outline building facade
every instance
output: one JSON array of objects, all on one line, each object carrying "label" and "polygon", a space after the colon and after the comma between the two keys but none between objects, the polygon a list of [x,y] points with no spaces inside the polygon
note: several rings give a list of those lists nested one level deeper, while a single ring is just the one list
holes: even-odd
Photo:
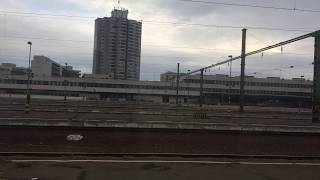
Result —
[{"label": "building facade", "polygon": [[[151,101],[155,103],[175,103],[176,93],[177,86],[175,82],[145,81],[137,81],[85,78],[71,78],[49,77],[33,77],[31,81],[32,95],[60,96],[61,98],[66,90],[69,96],[76,97],[80,99],[86,99],[92,96],[100,100],[113,101]],[[278,106],[297,107],[300,105],[304,107],[310,107],[312,100],[312,88],[313,82],[303,79],[293,79],[293,80],[274,78],[262,78],[246,77],[245,96],[247,105],[265,105]],[[212,105],[219,104],[228,104],[228,96],[231,96],[232,105],[239,102],[240,77],[233,77],[230,84],[229,76],[216,75],[214,76],[205,76],[203,88],[204,104]],[[182,104],[199,104],[200,92],[199,76],[195,75],[187,79],[182,79],[179,88],[179,101]],[[0,76],[0,91],[3,94],[17,94],[24,95],[27,82],[26,76]],[[64,83],[65,80],[69,83]]]},{"label": "building facade", "polygon": [[97,18],[95,21],[94,50],[93,65],[93,74],[98,74],[111,75],[114,79],[123,80],[140,80],[141,37],[142,23],[137,21],[128,19],[128,10],[120,9],[113,9],[111,17]]},{"label": "building facade", "polygon": [[[160,81],[167,82],[172,81],[176,81],[177,75],[177,73],[169,71],[168,72],[161,74],[160,75]],[[181,76],[185,76],[187,74],[183,73],[178,74]]]},{"label": "building facade", "polygon": [[31,66],[32,72],[34,76],[49,77],[78,77],[80,76],[80,72],[81,71],[75,70],[74,71],[72,66],[64,65],[66,66],[61,65],[58,63],[45,56],[34,56],[34,58],[31,62]]},{"label": "building facade", "polygon": [[0,66],[0,75],[7,75],[5,76],[14,75],[26,75],[28,71],[28,69],[23,67],[17,67],[16,64],[8,63],[2,63]]}]

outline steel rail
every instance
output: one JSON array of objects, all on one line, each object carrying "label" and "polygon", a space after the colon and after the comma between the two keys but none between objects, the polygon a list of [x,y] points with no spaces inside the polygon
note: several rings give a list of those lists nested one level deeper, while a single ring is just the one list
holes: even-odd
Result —
[{"label": "steel rail", "polygon": [[[142,115],[163,116],[171,116],[175,117],[180,116],[193,116],[193,113],[184,113],[178,114],[175,112],[170,112],[172,113],[166,112],[137,112],[133,111],[129,112],[122,112],[118,111],[114,112],[107,111],[109,112],[101,111],[83,111],[75,110],[67,109],[69,110],[63,109],[65,110],[54,109],[56,110],[48,109],[40,109],[36,108],[38,109],[32,109],[32,111],[37,112],[44,112],[65,113],[76,113],[81,114],[85,113],[92,114],[99,114],[120,115]],[[210,118],[252,118],[254,119],[258,117],[256,112],[255,114],[254,112],[249,114],[243,115],[236,113],[233,114],[227,113],[218,112],[217,114],[207,114],[207,117]],[[267,117],[261,117],[261,119],[279,119],[284,120],[282,119],[289,120],[309,120],[309,118],[303,117],[305,118],[299,117],[300,118],[292,117],[294,118],[283,117],[283,115],[271,115]],[[9,108],[1,108],[0,106],[0,112],[6,112],[10,111],[15,112],[24,112],[24,109],[15,109],[13,110]],[[312,115],[310,113],[306,114],[305,112],[304,116],[308,115]]]},{"label": "steel rail", "polygon": [[164,158],[193,158],[197,159],[201,158],[220,159],[257,159],[280,160],[320,160],[320,156],[315,155],[311,156],[303,156],[281,155],[271,155],[265,154],[267,155],[261,154],[254,155],[242,154],[199,154],[177,153],[97,153],[75,152],[0,152],[0,157],[28,156],[37,157],[61,157],[72,156],[73,158],[80,157],[94,157],[98,158],[105,157],[122,157],[129,158],[127,157],[136,158],[149,158],[153,157]]}]

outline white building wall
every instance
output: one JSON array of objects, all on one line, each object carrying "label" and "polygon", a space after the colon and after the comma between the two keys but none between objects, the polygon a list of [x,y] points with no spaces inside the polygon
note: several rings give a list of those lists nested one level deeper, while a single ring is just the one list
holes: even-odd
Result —
[{"label": "white building wall", "polygon": [[36,59],[31,62],[32,71],[34,75],[34,76],[45,77],[50,77],[52,73],[52,63],[50,62],[39,59]]},{"label": "white building wall", "polygon": [[[136,82],[130,81],[106,80],[102,79],[71,78],[49,77],[41,77],[37,76],[32,78],[33,82],[30,86],[33,91],[40,90],[43,92],[47,91],[48,93],[55,92],[62,92],[65,90],[70,93],[76,93],[84,94],[88,97],[91,95],[98,95],[105,96],[117,94],[122,94],[127,95],[138,101],[146,101],[162,103],[164,98],[169,99],[169,103],[174,104],[176,94],[175,83],[166,82],[144,81],[140,81]],[[184,89],[179,91],[179,102],[183,104],[191,103],[191,99],[197,102],[199,98],[199,84],[187,83],[181,83],[180,86]],[[4,90],[8,89],[19,90],[22,92],[26,89],[26,76],[8,76],[1,77],[0,88]],[[270,87],[250,86],[246,86],[246,90],[258,90],[267,91],[267,93],[255,94],[253,95],[260,95],[265,96],[272,95],[271,91],[278,91],[278,90],[291,93],[294,92],[299,92],[310,93],[312,88],[298,88]],[[208,94],[210,93],[217,94],[228,93],[228,91],[224,91],[218,92],[209,90],[213,89],[228,90],[228,86],[217,84],[205,84],[204,87],[205,88],[204,93]],[[104,87],[94,87],[86,86],[91,83],[93,86],[97,83],[107,84],[108,86]],[[71,85],[65,87],[62,83],[66,79]],[[185,103],[184,98],[189,96],[189,102]],[[304,81],[303,84],[312,84],[312,82]],[[239,90],[239,86],[235,86],[231,88],[234,89]],[[298,87],[301,82],[299,81],[291,83],[296,83]],[[272,94],[279,96],[287,96],[285,93],[284,95]],[[45,81],[48,85],[40,84]],[[121,96],[119,97],[125,99],[127,96]],[[190,90],[185,90],[189,88],[193,88]],[[110,85],[118,85],[116,86],[109,86]],[[210,92],[206,92],[207,89]],[[21,83],[23,80],[24,84]],[[292,94],[288,96],[292,96]]]}]

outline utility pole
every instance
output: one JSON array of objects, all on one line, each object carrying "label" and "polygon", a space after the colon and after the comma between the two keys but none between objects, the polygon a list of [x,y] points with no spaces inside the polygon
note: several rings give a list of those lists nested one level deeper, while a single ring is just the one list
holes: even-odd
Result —
[{"label": "utility pole", "polygon": [[[232,84],[231,86],[232,78],[232,61],[230,61],[229,66],[230,67],[229,74],[229,100],[228,103],[230,107],[231,104],[231,92]],[[227,57],[231,58],[229,59],[232,59],[233,56],[231,55]]]},{"label": "utility pole", "polygon": [[[190,97],[190,83],[189,79],[190,79],[188,75],[186,79],[187,81],[186,80],[187,86],[187,98],[188,96],[187,104],[189,107],[189,102],[191,98]],[[190,70],[188,70],[188,73],[190,73]]]},{"label": "utility pole", "polygon": [[203,105],[203,91],[204,77],[204,69],[201,69],[200,80],[200,100],[199,98],[200,107],[204,106]]},{"label": "utility pole", "polygon": [[31,72],[31,56],[32,42],[28,41],[27,43],[29,46],[29,54],[28,65],[27,80],[27,96],[26,101],[25,112],[27,112],[27,114],[30,110],[30,100],[31,99],[30,95],[31,97],[30,93],[31,95],[30,90],[30,86],[31,82],[30,84]]},{"label": "utility pole", "polygon": [[240,112],[244,112],[244,100],[245,92],[244,88],[245,84],[245,66],[246,50],[246,35],[247,29],[242,29],[242,44],[241,61],[241,69],[240,86]]},{"label": "utility pole", "polygon": [[315,32],[315,44],[314,63],[314,71],[313,88],[313,115],[312,120],[314,123],[319,122],[320,118],[320,31],[316,31],[318,32]]},{"label": "utility pole", "polygon": [[177,67],[176,82],[176,104],[178,107],[179,101],[179,88],[180,74],[180,63],[177,63]]},{"label": "utility pole", "polygon": [[[66,80],[64,80],[64,101],[66,104],[67,96],[66,94],[68,81]],[[68,68],[68,63],[65,63],[65,76],[68,77],[67,66]]]},{"label": "utility pole", "polygon": [[303,80],[304,76],[302,74],[300,77],[300,95],[301,97],[299,99],[299,112],[301,112],[303,97]]}]

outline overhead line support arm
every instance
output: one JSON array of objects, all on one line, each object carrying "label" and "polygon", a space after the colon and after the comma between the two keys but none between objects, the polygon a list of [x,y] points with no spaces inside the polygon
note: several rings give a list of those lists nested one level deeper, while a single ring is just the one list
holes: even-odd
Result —
[{"label": "overhead line support arm", "polygon": [[[318,33],[320,32],[320,31],[314,31],[316,32],[309,33],[292,39],[285,41],[263,48],[245,54],[245,56],[249,56],[263,52],[277,47],[281,47],[281,46],[295,42],[301,40],[311,37],[313,37]],[[193,74],[201,71],[201,69],[207,70],[208,69],[222,65],[236,60],[241,59],[242,56],[237,56],[230,59],[214,64],[211,65],[204,68],[199,69],[186,74],[185,76]]]}]

